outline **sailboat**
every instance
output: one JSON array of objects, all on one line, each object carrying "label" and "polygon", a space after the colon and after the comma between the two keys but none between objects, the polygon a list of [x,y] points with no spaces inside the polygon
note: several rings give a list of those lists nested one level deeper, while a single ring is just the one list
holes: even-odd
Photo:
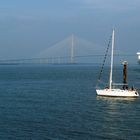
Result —
[{"label": "sailboat", "polygon": [[[116,97],[138,97],[139,95],[138,91],[133,87],[129,88],[127,83],[126,78],[127,61],[124,61],[123,64],[124,65],[123,72],[123,83],[116,84],[112,82],[113,72],[113,64],[114,48],[114,40],[115,32],[113,28],[112,36],[112,40],[111,55],[111,62],[109,81],[109,87],[108,87],[101,89],[97,88],[96,91],[97,95],[100,96]],[[122,87],[120,88],[115,88],[116,85],[120,85]]]}]

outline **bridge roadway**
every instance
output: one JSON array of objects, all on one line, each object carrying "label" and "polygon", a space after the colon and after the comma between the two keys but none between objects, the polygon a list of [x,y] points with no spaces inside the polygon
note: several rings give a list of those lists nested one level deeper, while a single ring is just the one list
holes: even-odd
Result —
[{"label": "bridge roadway", "polygon": [[[95,63],[100,62],[101,64],[104,56],[103,54],[102,54],[97,54],[93,55],[87,55],[77,56],[73,57],[75,58],[74,62],[71,62],[71,56],[56,57],[36,58],[19,59],[1,59],[0,61],[0,65],[8,65],[25,64],[64,64],[68,63],[66,64],[75,63]],[[116,54],[115,57],[119,58],[119,60],[123,60],[121,59],[124,58],[122,59],[127,58],[134,60],[136,59],[136,56],[133,54],[124,54],[118,55],[120,54]],[[111,56],[108,56],[108,60],[110,57]]]}]

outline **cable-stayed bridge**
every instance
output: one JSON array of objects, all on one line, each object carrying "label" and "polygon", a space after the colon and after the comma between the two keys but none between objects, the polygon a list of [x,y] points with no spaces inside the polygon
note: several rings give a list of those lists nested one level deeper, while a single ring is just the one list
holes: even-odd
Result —
[{"label": "cable-stayed bridge", "polygon": [[99,54],[103,54],[103,50],[104,51],[101,47],[94,43],[78,37],[73,34],[63,40],[60,41],[51,46],[52,47],[47,48],[39,53],[37,57],[42,58],[48,58],[48,62],[52,61],[52,63],[72,63],[87,62],[92,61],[91,59],[87,59],[87,57],[88,57]]},{"label": "cable-stayed bridge", "polygon": [[[0,64],[43,64],[41,63],[50,64],[64,64],[85,63],[100,63],[102,62],[107,45],[105,46],[100,46],[84,39],[78,37],[73,34],[69,36],[62,40],[57,42],[43,50],[36,55],[34,56],[36,57],[25,59],[14,59],[0,60]],[[124,55],[121,55],[123,56],[123,57],[119,59],[124,59]],[[131,54],[128,56],[133,56],[133,57],[135,56]],[[121,54],[119,51],[118,54]]]},{"label": "cable-stayed bridge", "polygon": [[[25,59],[14,59],[0,60],[0,64],[17,64],[34,63],[44,63],[51,64],[72,63],[83,63],[92,62],[94,61],[93,56],[99,58],[100,54],[103,54],[104,50],[104,49],[97,45],[92,42],[86,40],[78,37],[73,34],[69,36],[62,40],[57,42],[43,50],[36,55],[34,56],[36,57]],[[92,56],[92,60],[91,58]]]}]

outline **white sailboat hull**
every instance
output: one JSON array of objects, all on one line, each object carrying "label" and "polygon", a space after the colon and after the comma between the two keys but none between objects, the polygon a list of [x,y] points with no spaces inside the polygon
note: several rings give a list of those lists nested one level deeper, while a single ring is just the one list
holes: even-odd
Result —
[{"label": "white sailboat hull", "polygon": [[96,90],[97,94],[97,95],[102,96],[118,97],[138,97],[139,95],[137,91],[133,90],[129,90],[115,89],[98,89]]},{"label": "white sailboat hull", "polygon": [[139,65],[140,63],[140,52],[137,52],[138,60]]}]

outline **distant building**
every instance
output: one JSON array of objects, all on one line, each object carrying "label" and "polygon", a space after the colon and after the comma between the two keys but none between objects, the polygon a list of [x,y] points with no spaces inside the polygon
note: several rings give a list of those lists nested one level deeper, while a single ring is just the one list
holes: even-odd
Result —
[{"label": "distant building", "polygon": [[140,63],[140,52],[137,52],[138,60],[139,65]]}]

